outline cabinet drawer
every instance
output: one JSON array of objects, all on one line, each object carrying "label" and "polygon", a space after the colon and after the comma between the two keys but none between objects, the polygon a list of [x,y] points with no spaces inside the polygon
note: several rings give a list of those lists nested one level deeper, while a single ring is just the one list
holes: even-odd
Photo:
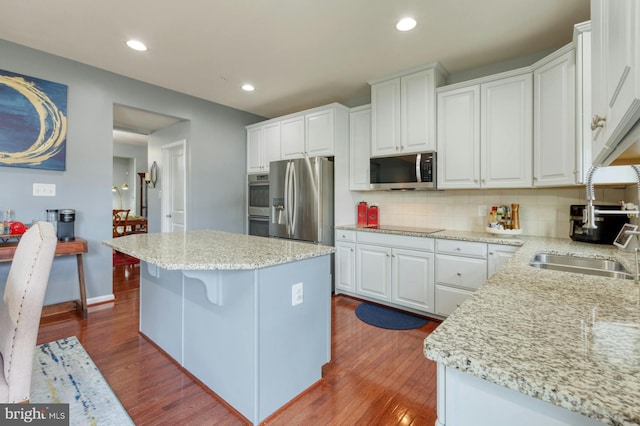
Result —
[{"label": "cabinet drawer", "polygon": [[486,282],[487,278],[487,263],[486,259],[480,259],[468,258],[438,254],[436,256],[436,283],[449,285],[474,290],[478,288]]},{"label": "cabinet drawer", "polygon": [[452,254],[458,256],[464,256],[482,258],[486,259],[487,255],[487,246],[485,243],[453,240],[438,239],[436,242],[436,249],[437,253],[443,253]]},{"label": "cabinet drawer", "polygon": [[435,285],[435,299],[436,315],[448,316],[449,315],[468,298],[474,293],[470,291],[439,285]]},{"label": "cabinet drawer", "polygon": [[356,242],[356,233],[355,231],[347,230],[336,230],[335,233],[335,241],[337,241]]},{"label": "cabinet drawer", "polygon": [[417,237],[389,234],[377,233],[373,232],[359,231],[357,234],[357,242],[360,243],[380,245],[392,247],[397,247],[409,249],[414,249],[433,252],[434,250],[434,238]]}]

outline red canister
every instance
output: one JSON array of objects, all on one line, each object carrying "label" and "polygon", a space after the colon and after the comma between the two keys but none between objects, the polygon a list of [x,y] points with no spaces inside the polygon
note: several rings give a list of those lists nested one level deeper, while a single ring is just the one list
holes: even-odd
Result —
[{"label": "red canister", "polygon": [[373,228],[377,228],[379,225],[379,210],[377,205],[376,204],[372,204],[372,205],[368,207],[367,214],[367,227]]},{"label": "red canister", "polygon": [[362,201],[358,204],[357,209],[357,226],[360,227],[366,227],[367,225],[367,211],[368,207],[367,202],[363,201]]}]

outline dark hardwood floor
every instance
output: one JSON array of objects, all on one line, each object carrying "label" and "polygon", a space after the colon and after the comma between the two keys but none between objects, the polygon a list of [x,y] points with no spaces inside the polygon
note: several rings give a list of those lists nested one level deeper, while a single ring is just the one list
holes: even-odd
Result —
[{"label": "dark hardwood floor", "polygon": [[[436,418],[436,366],[422,354],[423,339],[440,324],[434,319],[420,329],[401,331],[380,329],[366,324],[356,318],[354,311],[359,301],[343,296],[335,296],[332,300],[332,360],[322,380],[263,423],[271,425],[434,425]],[[115,302],[90,308],[89,319],[83,320],[73,312],[42,318],[38,339],[39,344],[74,335],[79,339],[137,425],[179,424],[184,425],[241,425],[247,422],[205,387],[181,369],[162,352],[138,333],[138,300],[139,266],[117,266],[113,270]]]}]

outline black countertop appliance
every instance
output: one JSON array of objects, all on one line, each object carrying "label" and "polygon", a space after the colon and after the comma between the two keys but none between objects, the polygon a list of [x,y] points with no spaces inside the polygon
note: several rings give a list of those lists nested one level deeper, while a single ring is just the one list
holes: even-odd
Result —
[{"label": "black countertop appliance", "polygon": [[60,209],[59,212],[59,217],[57,227],[57,236],[59,241],[71,241],[75,240],[74,230],[75,224],[75,209]]},{"label": "black countertop appliance", "polygon": [[[583,228],[583,212],[586,205],[570,205],[570,236],[572,240],[589,243],[600,244],[612,244],[615,238],[624,224],[629,222],[627,215],[609,214],[599,215],[594,218],[598,229],[589,229]],[[594,205],[595,208],[601,210],[621,210],[620,205]]]}]

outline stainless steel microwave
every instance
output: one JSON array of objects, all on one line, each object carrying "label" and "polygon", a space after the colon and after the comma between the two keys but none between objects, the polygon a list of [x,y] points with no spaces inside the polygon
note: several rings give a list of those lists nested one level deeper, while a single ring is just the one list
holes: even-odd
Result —
[{"label": "stainless steel microwave", "polygon": [[374,190],[432,190],[436,189],[436,152],[431,151],[416,154],[387,157],[373,158],[370,159],[370,188]]}]

